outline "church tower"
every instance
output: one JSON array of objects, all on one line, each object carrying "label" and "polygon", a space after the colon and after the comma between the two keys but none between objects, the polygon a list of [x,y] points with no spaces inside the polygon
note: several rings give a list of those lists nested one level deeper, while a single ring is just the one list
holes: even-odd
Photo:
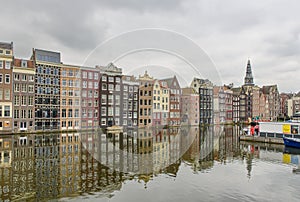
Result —
[{"label": "church tower", "polygon": [[253,77],[251,67],[250,61],[248,58],[246,73],[246,75],[244,79],[244,85],[253,86],[254,86]]}]

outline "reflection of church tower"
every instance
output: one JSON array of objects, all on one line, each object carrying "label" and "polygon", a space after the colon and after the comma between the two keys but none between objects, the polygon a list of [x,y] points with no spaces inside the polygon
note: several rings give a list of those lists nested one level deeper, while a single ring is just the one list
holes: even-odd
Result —
[{"label": "reflection of church tower", "polygon": [[251,177],[252,166],[253,154],[249,153],[248,153],[246,157],[247,171],[248,171],[247,176],[250,180]]},{"label": "reflection of church tower", "polygon": [[246,75],[244,79],[244,85],[254,86],[253,77],[251,67],[250,61],[248,58],[246,73]]}]

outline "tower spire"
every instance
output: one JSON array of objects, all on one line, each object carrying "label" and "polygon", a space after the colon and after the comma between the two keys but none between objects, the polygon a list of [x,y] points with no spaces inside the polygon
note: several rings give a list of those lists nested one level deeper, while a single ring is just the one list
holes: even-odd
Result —
[{"label": "tower spire", "polygon": [[252,71],[250,61],[250,59],[248,59],[246,71],[246,75],[244,79],[244,85],[254,85]]}]

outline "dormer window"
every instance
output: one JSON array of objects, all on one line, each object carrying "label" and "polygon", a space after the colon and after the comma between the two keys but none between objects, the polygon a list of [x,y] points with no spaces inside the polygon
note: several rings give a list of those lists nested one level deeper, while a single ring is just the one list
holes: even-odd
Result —
[{"label": "dormer window", "polygon": [[22,59],[21,66],[22,67],[27,67],[27,61],[23,60]]}]

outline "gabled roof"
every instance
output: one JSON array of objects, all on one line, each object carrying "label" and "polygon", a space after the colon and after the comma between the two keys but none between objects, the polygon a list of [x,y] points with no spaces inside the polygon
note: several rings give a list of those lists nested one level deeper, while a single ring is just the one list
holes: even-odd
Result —
[{"label": "gabled roof", "polygon": [[173,77],[164,79],[160,79],[160,81],[165,81],[170,89],[171,88],[175,85],[172,84],[176,81],[178,85],[179,86],[176,86],[180,88],[179,83],[175,75]]},{"label": "gabled roof", "polygon": [[186,88],[182,88],[182,95],[186,95],[197,94],[195,90],[191,87],[184,87]]},{"label": "gabled roof", "polygon": [[270,85],[266,86],[263,86],[261,89],[262,93],[267,94],[269,94],[272,90],[276,89],[277,91],[277,85]]},{"label": "gabled roof", "polygon": [[12,50],[13,48],[13,43],[11,42],[12,43],[0,42],[0,48],[4,49],[8,49]]}]

